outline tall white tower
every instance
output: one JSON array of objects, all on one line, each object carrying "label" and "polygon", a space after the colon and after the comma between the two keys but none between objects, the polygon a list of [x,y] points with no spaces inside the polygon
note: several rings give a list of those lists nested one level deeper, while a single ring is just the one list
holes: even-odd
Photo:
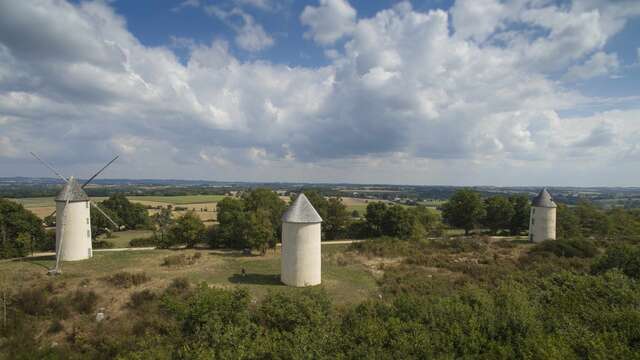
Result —
[{"label": "tall white tower", "polygon": [[74,177],[70,177],[67,183],[55,199],[56,205],[56,251],[61,261],[71,261],[88,259],[92,257],[91,225],[90,224],[90,207],[89,198]]},{"label": "tall white tower", "polygon": [[536,243],[546,240],[556,240],[556,210],[557,206],[549,193],[545,187],[533,200],[531,210],[529,232],[529,240]]},{"label": "tall white tower", "polygon": [[321,283],[321,225],[322,219],[302,192],[296,199],[283,216],[281,270],[281,281],[287,285],[299,287],[317,285]]}]

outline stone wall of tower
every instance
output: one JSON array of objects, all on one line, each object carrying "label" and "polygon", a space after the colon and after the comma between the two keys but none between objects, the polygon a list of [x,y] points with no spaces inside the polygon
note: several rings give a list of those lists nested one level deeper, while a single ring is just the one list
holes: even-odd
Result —
[{"label": "stone wall of tower", "polygon": [[71,202],[67,203],[59,201],[56,204],[56,251],[61,251],[60,256],[61,261],[72,261],[88,259],[92,257],[91,225],[90,224],[90,205],[88,201]]},{"label": "stone wall of tower", "polygon": [[556,208],[546,207],[532,207],[531,210],[529,232],[529,240],[533,242],[541,242],[545,240],[556,240]]}]

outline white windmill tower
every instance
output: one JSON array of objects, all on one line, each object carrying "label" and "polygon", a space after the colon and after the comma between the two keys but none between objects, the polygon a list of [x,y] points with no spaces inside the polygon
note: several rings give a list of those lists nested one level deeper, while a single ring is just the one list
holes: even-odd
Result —
[{"label": "white windmill tower", "polygon": [[556,240],[556,212],[557,206],[546,188],[545,188],[533,199],[530,216],[529,239],[532,242],[540,242],[546,240]]},{"label": "white windmill tower", "polygon": [[282,218],[283,222],[282,229],[281,281],[287,285],[299,287],[317,285],[321,283],[321,225],[322,219],[304,194],[300,194],[284,214]]},{"label": "white windmill tower", "polygon": [[92,257],[92,246],[90,214],[91,205],[103,215],[118,229],[118,226],[97,204],[93,203],[83,189],[120,156],[117,156],[108,163],[90,178],[80,186],[76,178],[72,176],[68,178],[64,177],[51,166],[32,152],[31,154],[66,183],[55,199],[56,209],[51,215],[56,214],[56,268],[50,269],[49,274],[59,274],[61,270],[61,261],[74,261],[87,259]]}]

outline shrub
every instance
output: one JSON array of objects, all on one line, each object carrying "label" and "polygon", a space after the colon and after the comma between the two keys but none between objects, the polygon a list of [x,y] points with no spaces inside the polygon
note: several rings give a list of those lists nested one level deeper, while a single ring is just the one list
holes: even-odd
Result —
[{"label": "shrub", "polygon": [[384,237],[370,239],[360,242],[352,243],[347,250],[353,251],[370,256],[385,257],[389,257],[406,256],[412,252],[412,244],[408,241],[386,236]]},{"label": "shrub", "polygon": [[96,293],[91,290],[87,291],[83,290],[76,290],[74,294],[72,295],[70,300],[73,307],[79,312],[84,314],[88,314],[94,312],[96,308],[98,297]]},{"label": "shrub", "polygon": [[183,266],[192,265],[196,263],[198,259],[202,257],[201,253],[196,253],[191,256],[188,256],[184,254],[171,255],[164,258],[163,263],[160,265],[169,267],[176,266]]},{"label": "shrub", "polygon": [[131,293],[129,304],[128,302],[129,307],[136,309],[156,299],[156,294],[151,291],[147,289],[137,292]]},{"label": "shrub", "polygon": [[191,285],[188,279],[183,277],[179,277],[181,278],[176,278],[172,280],[172,281],[169,285],[166,290],[167,293],[174,294],[181,294],[186,292],[190,289]]},{"label": "shrub", "polygon": [[617,268],[622,271],[625,275],[638,279],[640,278],[640,246],[624,245],[617,245],[608,248],[603,256],[599,258],[597,262],[592,267],[592,272],[596,274],[603,273],[611,269]]},{"label": "shrub", "polygon": [[598,249],[591,241],[587,240],[576,239],[574,240],[546,240],[534,246],[530,251],[534,253],[542,253],[544,252],[551,253],[557,256],[572,258],[570,257],[590,258],[596,256],[598,253]]},{"label": "shrub", "polygon": [[120,288],[129,288],[133,286],[137,286],[145,282],[149,281],[150,278],[143,272],[139,273],[119,272],[111,276],[110,276],[103,279],[112,285],[112,286]]},{"label": "shrub", "polygon": [[37,288],[23,289],[16,294],[14,302],[24,313],[31,315],[46,315],[50,310],[48,299],[51,292],[45,287],[35,287]]},{"label": "shrub", "polygon": [[299,327],[309,326],[315,328],[319,327],[326,323],[331,312],[331,300],[324,290],[320,289],[303,289],[303,291],[294,293],[284,292],[272,292],[263,300],[258,310],[257,315],[259,320],[265,327],[282,331],[292,331]]}]

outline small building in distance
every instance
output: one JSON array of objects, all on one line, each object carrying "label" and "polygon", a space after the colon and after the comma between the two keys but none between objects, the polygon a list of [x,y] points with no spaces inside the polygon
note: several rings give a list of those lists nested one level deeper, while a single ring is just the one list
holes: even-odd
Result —
[{"label": "small building in distance", "polygon": [[88,259],[92,257],[92,246],[90,216],[90,199],[78,183],[76,179],[72,176],[60,192],[55,199],[56,205],[56,250],[61,261],[72,261]]},{"label": "small building in distance", "polygon": [[285,285],[300,287],[317,285],[321,283],[321,225],[322,219],[305,195],[301,193],[285,213],[282,218],[283,223],[282,227],[281,268],[281,280]]},{"label": "small building in distance", "polygon": [[529,240],[535,243],[541,242],[545,240],[556,240],[556,210],[557,206],[545,187],[534,199],[533,198],[530,216],[529,236]]}]

